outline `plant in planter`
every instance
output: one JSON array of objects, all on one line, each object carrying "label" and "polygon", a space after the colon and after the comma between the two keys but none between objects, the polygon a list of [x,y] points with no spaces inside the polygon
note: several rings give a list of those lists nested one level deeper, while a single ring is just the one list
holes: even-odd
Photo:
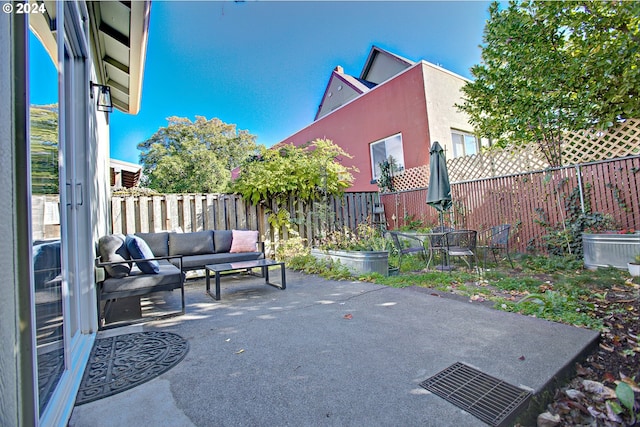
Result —
[{"label": "plant in planter", "polygon": [[584,261],[585,266],[592,269],[600,267],[612,266],[621,269],[627,268],[627,263],[631,262],[640,250],[640,231],[632,229],[621,229],[617,230],[588,227],[582,234]]},{"label": "plant in planter", "polygon": [[351,274],[365,274],[375,272],[385,276],[389,275],[389,264],[388,260],[390,243],[377,229],[366,223],[360,223],[355,232],[349,229],[337,230],[327,234],[324,238],[320,240],[317,246],[311,250],[311,255],[320,259],[329,259],[339,262],[350,270]]},{"label": "plant in planter", "polygon": [[634,261],[630,262],[627,264],[628,270],[631,276],[636,277],[640,276],[640,254],[638,254],[637,256],[636,254]]}]

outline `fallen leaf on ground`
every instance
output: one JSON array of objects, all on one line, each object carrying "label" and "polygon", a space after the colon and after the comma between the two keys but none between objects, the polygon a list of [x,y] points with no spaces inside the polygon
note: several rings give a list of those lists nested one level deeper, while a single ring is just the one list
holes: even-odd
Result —
[{"label": "fallen leaf on ground", "polygon": [[584,398],[584,393],[581,392],[581,391],[573,389],[567,389],[566,391],[565,389],[565,394],[570,398],[574,400],[578,400]]},{"label": "fallen leaf on ground", "polygon": [[609,352],[613,352],[615,350],[611,347],[607,346],[604,344],[600,343],[599,346],[602,349]]},{"label": "fallen leaf on ground", "polygon": [[241,349],[236,352],[234,353],[236,354],[240,354],[244,352],[245,350],[243,349]]},{"label": "fallen leaf on ground", "polygon": [[553,427],[559,425],[561,420],[559,415],[555,414],[552,414],[548,412],[544,412],[537,416],[537,427]]},{"label": "fallen leaf on ground", "polygon": [[[620,377],[622,381],[623,382],[629,385],[634,392],[639,392],[640,394],[640,389],[639,385],[635,382],[634,383],[633,379],[627,376],[621,372]],[[616,381],[617,385],[618,381]]]},{"label": "fallen leaf on ground", "polygon": [[[613,405],[617,405],[617,403],[607,401],[606,405],[607,415],[608,420],[617,423],[622,423],[622,419],[616,414],[621,412],[620,408]],[[620,409],[620,411],[617,410]]]},{"label": "fallen leaf on ground", "polygon": [[603,375],[604,380],[608,382],[614,383],[616,379],[614,375],[608,372]]},{"label": "fallen leaf on ground", "polygon": [[614,390],[610,388],[605,386],[601,383],[596,381],[587,380],[583,380],[582,382],[584,389],[588,392],[593,393],[604,399],[615,399],[616,395]]}]

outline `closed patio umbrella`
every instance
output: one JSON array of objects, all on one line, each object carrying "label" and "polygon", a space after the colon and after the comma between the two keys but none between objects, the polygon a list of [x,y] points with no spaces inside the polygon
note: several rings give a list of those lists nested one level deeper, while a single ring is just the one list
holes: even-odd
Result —
[{"label": "closed patio umbrella", "polygon": [[444,212],[449,210],[452,206],[451,191],[444,152],[439,143],[435,141],[432,146],[430,152],[430,176],[426,203],[438,210],[440,214],[440,220],[441,226],[444,226]]},{"label": "closed patio umbrella", "polygon": [[[444,222],[444,212],[449,210],[452,205],[451,191],[450,186],[444,151],[436,140],[432,146],[430,152],[430,175],[426,203],[430,205],[439,211],[439,215],[441,231],[445,231]],[[439,248],[435,250],[442,250],[446,244],[442,237],[435,237],[430,242],[431,259],[434,248]],[[442,261],[442,265],[437,269],[444,270],[450,270],[449,266],[445,264],[445,256],[443,254]]]}]

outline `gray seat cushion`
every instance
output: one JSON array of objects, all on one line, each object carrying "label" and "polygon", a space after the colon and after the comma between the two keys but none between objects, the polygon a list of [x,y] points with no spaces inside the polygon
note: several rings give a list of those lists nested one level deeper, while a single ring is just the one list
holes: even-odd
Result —
[{"label": "gray seat cushion", "polygon": [[[103,236],[98,240],[98,250],[100,257],[100,261],[104,263],[126,261],[131,258],[125,243],[125,236],[121,234],[112,234]],[[108,274],[114,278],[121,278],[127,276],[131,270],[131,263],[123,263],[104,267]]]},{"label": "gray seat cushion", "polygon": [[209,230],[207,231],[184,233],[170,233],[169,238],[169,255],[182,255],[186,256],[191,255],[210,254],[214,254],[213,237],[213,231]]},{"label": "gray seat cushion", "polygon": [[[210,264],[227,263],[260,259],[264,256],[262,252],[247,252],[245,253],[234,253],[236,254],[227,253],[196,255],[183,257],[183,270],[188,270],[203,269],[206,264]],[[176,266],[179,260],[171,260]]]},{"label": "gray seat cushion", "polygon": [[182,281],[183,273],[174,265],[166,261],[159,261],[159,272],[156,274],[146,274],[139,270],[137,266],[132,267],[130,274],[128,276],[120,278],[107,278],[102,284],[101,299],[105,300],[110,298],[109,294],[119,293],[118,297],[123,297],[125,293],[130,296],[137,295],[143,295],[161,289],[167,290],[179,288]]},{"label": "gray seat cushion", "polygon": [[147,244],[155,256],[156,257],[162,257],[169,256],[169,232],[145,233],[140,233],[135,233],[135,235],[143,239]]}]

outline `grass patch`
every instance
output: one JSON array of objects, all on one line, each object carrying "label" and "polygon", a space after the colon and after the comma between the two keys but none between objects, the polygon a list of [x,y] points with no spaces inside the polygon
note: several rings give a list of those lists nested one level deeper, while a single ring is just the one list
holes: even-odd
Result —
[{"label": "grass patch", "polygon": [[544,281],[540,279],[528,277],[516,278],[518,277],[502,277],[489,282],[498,289],[508,291],[531,292],[538,291],[540,287],[544,284]]},{"label": "grass patch", "polygon": [[[600,330],[604,327],[602,307],[606,306],[610,315],[621,309],[606,303],[616,289],[628,288],[628,274],[612,268],[590,271],[583,268],[582,261],[564,257],[522,256],[516,261],[513,269],[506,263],[501,263],[484,272],[483,277],[461,270],[451,272],[425,271],[426,261],[419,256],[404,256],[400,275],[385,277],[379,274],[372,274],[355,277],[351,276],[346,268],[338,263],[317,260],[311,256],[296,256],[288,261],[287,267],[331,279],[356,279],[398,288],[417,286],[468,297],[473,300],[493,301],[495,308],[577,326]],[[397,265],[397,255],[389,259],[391,265]]]}]

